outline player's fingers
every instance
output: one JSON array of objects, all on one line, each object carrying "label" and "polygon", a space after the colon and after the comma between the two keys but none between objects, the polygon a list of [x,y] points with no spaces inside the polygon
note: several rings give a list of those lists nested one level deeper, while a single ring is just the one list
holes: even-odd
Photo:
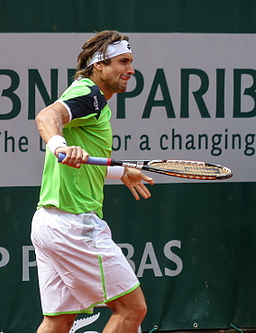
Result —
[{"label": "player's fingers", "polygon": [[87,163],[85,162],[88,160],[89,156],[89,154],[80,147],[74,147],[76,148],[74,152],[75,152],[74,157],[73,163],[75,167],[76,168],[80,168],[81,164]]},{"label": "player's fingers", "polygon": [[138,184],[136,187],[136,189],[144,199],[149,199],[147,198],[151,197],[151,193],[150,192],[144,184]]},{"label": "player's fingers", "polygon": [[66,153],[66,157],[63,161],[63,164],[77,168],[80,168],[81,164],[82,163],[83,163],[87,160],[89,156],[88,155],[81,147],[75,146],[70,146],[72,147],[67,147],[66,150],[65,155]]},{"label": "player's fingers", "polygon": [[69,166],[78,167],[78,166],[76,165],[80,163],[82,158],[81,153],[77,148],[78,147],[73,146],[72,147],[68,147],[70,148],[68,153],[67,155],[68,159],[67,163]]},{"label": "player's fingers", "polygon": [[81,162],[84,163],[88,160],[89,156],[89,155],[86,151],[82,150],[82,158]]},{"label": "player's fingers", "polygon": [[139,200],[140,199],[138,194],[135,188],[136,187],[130,186],[132,187],[129,187],[130,190],[136,200]]},{"label": "player's fingers", "polygon": [[141,172],[142,176],[141,175],[142,179],[152,185],[154,184],[153,178],[149,177],[142,173]]}]

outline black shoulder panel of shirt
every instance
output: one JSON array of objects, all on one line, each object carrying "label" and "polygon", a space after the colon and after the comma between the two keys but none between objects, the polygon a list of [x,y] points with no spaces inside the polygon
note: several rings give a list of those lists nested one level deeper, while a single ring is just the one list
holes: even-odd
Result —
[{"label": "black shoulder panel of shirt", "polygon": [[70,109],[72,116],[72,120],[78,118],[85,117],[95,112],[97,120],[99,118],[101,111],[105,106],[107,102],[104,96],[96,85],[92,86],[88,86],[88,88],[92,91],[88,94],[84,95],[69,99],[69,100],[64,101],[68,106]]}]

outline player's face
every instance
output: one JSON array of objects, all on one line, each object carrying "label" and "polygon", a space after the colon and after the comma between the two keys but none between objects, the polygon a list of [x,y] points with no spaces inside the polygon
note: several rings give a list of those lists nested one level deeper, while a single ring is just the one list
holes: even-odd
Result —
[{"label": "player's face", "polygon": [[111,61],[109,65],[104,65],[101,75],[101,79],[104,85],[107,89],[113,93],[125,92],[127,87],[127,83],[128,81],[134,73],[134,69],[132,65],[133,57],[131,53],[125,53],[118,56],[111,58]]}]

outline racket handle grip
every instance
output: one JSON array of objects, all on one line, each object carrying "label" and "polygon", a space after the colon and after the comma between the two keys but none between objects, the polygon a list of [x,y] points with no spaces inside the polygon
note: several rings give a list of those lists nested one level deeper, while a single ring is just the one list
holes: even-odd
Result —
[{"label": "racket handle grip", "polygon": [[61,163],[64,159],[66,156],[64,153],[59,153],[58,156],[58,163]]},{"label": "racket handle grip", "polygon": [[[85,164],[94,165],[101,165],[105,166],[110,165],[110,159],[106,158],[98,157],[89,157]],[[61,163],[64,159],[66,156],[65,154],[61,153],[59,153],[58,156],[58,162]]]}]

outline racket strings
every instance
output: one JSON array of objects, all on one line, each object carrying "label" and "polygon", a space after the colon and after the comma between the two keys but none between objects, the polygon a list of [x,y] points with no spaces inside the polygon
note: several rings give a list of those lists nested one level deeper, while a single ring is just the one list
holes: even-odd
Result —
[{"label": "racket strings", "polygon": [[162,169],[167,171],[181,173],[195,175],[199,175],[212,176],[221,175],[225,176],[226,175],[230,172],[228,169],[216,166],[209,165],[202,163],[196,163],[169,161],[165,161],[167,162],[156,162],[150,163],[150,166],[158,169]]}]

